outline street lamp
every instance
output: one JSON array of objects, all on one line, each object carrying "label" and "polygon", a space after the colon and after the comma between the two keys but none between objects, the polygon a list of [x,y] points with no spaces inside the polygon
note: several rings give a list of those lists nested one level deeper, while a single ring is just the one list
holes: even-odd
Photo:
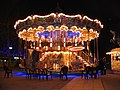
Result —
[{"label": "street lamp", "polygon": [[10,50],[12,50],[14,48],[10,46],[9,49]]}]

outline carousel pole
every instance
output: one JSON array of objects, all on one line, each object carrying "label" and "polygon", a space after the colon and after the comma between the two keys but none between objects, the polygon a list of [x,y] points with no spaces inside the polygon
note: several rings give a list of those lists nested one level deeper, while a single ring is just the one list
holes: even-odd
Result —
[{"label": "carousel pole", "polygon": [[88,43],[87,41],[88,45],[87,43],[88,49],[88,60],[90,63],[90,46],[89,35],[89,28],[88,31]]},{"label": "carousel pole", "polygon": [[97,55],[97,60],[99,60],[99,54],[98,43],[98,38],[96,38],[96,43]]},{"label": "carousel pole", "polygon": [[36,43],[35,34],[35,30],[33,35],[34,39],[34,49],[36,49]]},{"label": "carousel pole", "polygon": [[37,48],[38,46],[40,51],[40,45],[39,47],[40,42],[40,38],[38,38],[37,43]]},{"label": "carousel pole", "polygon": [[18,53],[19,61],[20,63],[20,56],[21,50],[21,46],[20,46],[21,42],[20,38],[18,38],[18,42],[19,44],[20,43],[19,45],[18,43]]},{"label": "carousel pole", "polygon": [[94,41],[94,63],[95,65],[96,53],[96,38]]},{"label": "carousel pole", "polygon": [[25,44],[24,48],[25,50],[25,60],[27,57],[27,39],[26,37]]},{"label": "carousel pole", "polygon": [[41,32],[38,40],[39,51],[41,48],[42,50],[41,41]]},{"label": "carousel pole", "polygon": [[[27,66],[28,53],[28,46],[27,37],[26,35],[25,42],[25,47],[24,45],[25,51],[25,62]],[[26,32],[27,34],[27,31]]]},{"label": "carousel pole", "polygon": [[64,30],[64,49],[65,51],[66,43],[66,34]]},{"label": "carousel pole", "polygon": [[53,47],[52,43],[53,39],[52,41],[52,29],[50,32],[50,47],[52,52],[52,45]]}]

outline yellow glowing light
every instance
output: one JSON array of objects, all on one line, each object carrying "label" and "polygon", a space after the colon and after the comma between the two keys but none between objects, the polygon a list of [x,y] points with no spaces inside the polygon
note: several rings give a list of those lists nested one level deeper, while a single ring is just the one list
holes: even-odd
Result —
[{"label": "yellow glowing light", "polygon": [[53,25],[51,25],[46,28],[48,29],[46,30],[51,31],[55,29]]},{"label": "yellow glowing light", "polygon": [[64,42],[64,47],[66,47],[66,44]]},{"label": "yellow glowing light", "polygon": [[80,15],[66,15],[62,13],[60,13],[59,12],[58,17],[62,16],[74,18],[75,17],[79,17],[81,20],[82,16]]},{"label": "yellow glowing light", "polygon": [[33,17],[29,16],[28,17],[22,20],[18,20],[15,24],[14,27],[16,30],[16,26],[21,22],[23,22],[29,19],[31,20],[32,18]]},{"label": "yellow glowing light", "polygon": [[63,24],[60,28],[60,30],[62,30],[67,31],[68,29],[68,27],[64,25]]},{"label": "yellow glowing light", "polygon": [[58,50],[60,50],[60,46],[58,46]]}]

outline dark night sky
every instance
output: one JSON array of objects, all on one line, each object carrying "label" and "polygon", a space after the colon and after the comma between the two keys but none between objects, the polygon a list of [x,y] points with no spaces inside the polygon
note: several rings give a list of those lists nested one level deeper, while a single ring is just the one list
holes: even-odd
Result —
[{"label": "dark night sky", "polygon": [[[75,15],[76,14],[86,15],[91,18],[100,20],[104,26],[104,27],[101,31],[99,39],[99,47],[100,57],[102,57],[104,56],[106,52],[110,51],[112,48],[116,47],[114,44],[110,43],[110,39],[112,38],[112,33],[111,35],[110,30],[113,30],[118,32],[119,34],[120,32],[120,6],[118,0],[1,0],[0,3],[0,42],[2,48],[7,40],[9,36],[10,40],[16,40],[17,38],[16,32],[13,27],[15,23],[16,20],[25,18],[29,15],[36,15],[34,14],[40,15],[44,15],[57,12],[56,11],[57,4],[58,2],[61,9],[62,9],[62,13],[67,14]],[[8,29],[9,27],[9,31],[8,33]],[[4,44],[1,44],[2,43]]]}]

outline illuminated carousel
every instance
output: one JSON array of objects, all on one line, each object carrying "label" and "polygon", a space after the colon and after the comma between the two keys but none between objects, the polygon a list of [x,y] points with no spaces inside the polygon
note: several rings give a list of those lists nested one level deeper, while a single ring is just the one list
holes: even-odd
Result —
[{"label": "illuminated carousel", "polygon": [[[31,56],[34,50],[35,50],[42,53],[39,56],[39,60],[33,64],[40,62],[39,63],[38,67],[40,65],[46,68],[59,69],[61,65],[66,64],[64,65],[70,66],[74,69],[78,69],[86,64],[86,65],[90,65],[91,63],[90,49],[89,44],[91,40],[94,40],[99,37],[100,30],[104,27],[103,26],[100,21],[96,20],[98,19],[93,20],[86,16],[76,15],[66,15],[62,13],[51,13],[51,14],[43,16],[35,15],[29,16],[26,18],[22,20],[18,20],[15,24],[14,27],[17,31],[18,37],[23,40],[25,41],[24,48],[26,51],[26,57],[25,55],[26,61],[28,61],[34,62],[30,56]],[[29,65],[30,67],[30,63],[28,64],[27,62],[25,63]],[[28,55],[29,53],[29,57]]]}]

